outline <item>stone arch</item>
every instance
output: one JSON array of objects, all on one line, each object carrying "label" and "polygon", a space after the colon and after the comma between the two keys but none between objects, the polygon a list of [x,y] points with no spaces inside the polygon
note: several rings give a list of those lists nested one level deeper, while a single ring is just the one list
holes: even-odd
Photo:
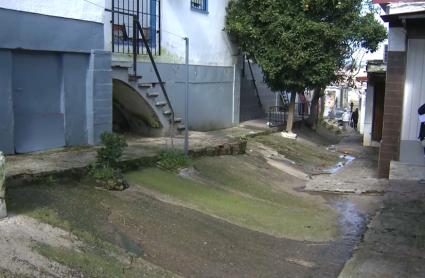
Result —
[{"label": "stone arch", "polygon": [[129,132],[147,136],[155,136],[161,132],[163,127],[158,116],[144,97],[141,96],[137,90],[130,85],[119,79],[113,79],[113,128],[114,132]]}]

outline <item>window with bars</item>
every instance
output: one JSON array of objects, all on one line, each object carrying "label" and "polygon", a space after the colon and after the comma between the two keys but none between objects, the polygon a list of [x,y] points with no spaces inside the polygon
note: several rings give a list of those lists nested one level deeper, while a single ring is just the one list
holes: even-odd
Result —
[{"label": "window with bars", "polygon": [[137,38],[133,38],[133,19],[133,15],[137,16],[137,20],[139,21],[143,33],[154,55],[160,55],[161,42],[160,35],[160,22],[161,18],[160,11],[160,0],[111,0],[112,14],[111,25],[112,23],[112,51],[116,53],[126,53],[128,54],[133,52],[133,41],[138,40],[138,54],[146,54],[146,50],[138,33]]},{"label": "window with bars", "polygon": [[208,12],[208,0],[191,0],[191,6],[192,10],[193,10],[204,12]]}]

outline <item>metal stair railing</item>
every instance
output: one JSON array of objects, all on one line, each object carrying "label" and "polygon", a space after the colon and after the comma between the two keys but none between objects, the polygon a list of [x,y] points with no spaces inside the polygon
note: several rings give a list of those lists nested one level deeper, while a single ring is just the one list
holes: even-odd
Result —
[{"label": "metal stair railing", "polygon": [[248,65],[252,79],[252,80],[255,90],[258,101],[258,103],[262,108],[262,104],[261,99],[259,95],[259,91],[256,83],[256,79],[255,79],[251,64],[250,60],[248,59],[246,55],[245,54],[245,58],[248,63]]},{"label": "metal stair railing", "polygon": [[[133,22],[134,26],[137,26],[138,35],[137,33],[136,38],[140,33],[142,40],[142,41],[147,51],[149,58],[154,70],[156,76],[160,85],[162,92],[169,107],[171,112],[170,131],[170,135],[173,136],[174,131],[174,127],[175,115],[174,110],[172,106],[165,87],[160,74],[153,56],[148,42],[147,41],[142,28],[139,21],[138,22],[137,18],[133,17]],[[135,47],[136,47],[133,54],[136,58],[137,61],[137,58],[138,40],[136,39]]]}]

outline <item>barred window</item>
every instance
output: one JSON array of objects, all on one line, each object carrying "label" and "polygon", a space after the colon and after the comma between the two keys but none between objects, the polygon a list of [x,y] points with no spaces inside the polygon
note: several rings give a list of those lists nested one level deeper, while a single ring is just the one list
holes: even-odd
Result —
[{"label": "barred window", "polygon": [[194,11],[195,10],[206,12],[208,11],[208,0],[191,0],[191,7]]}]

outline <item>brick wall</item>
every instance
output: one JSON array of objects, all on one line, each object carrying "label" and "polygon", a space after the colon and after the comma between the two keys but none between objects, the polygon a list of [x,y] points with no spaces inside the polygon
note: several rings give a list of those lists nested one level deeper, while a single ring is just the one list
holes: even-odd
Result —
[{"label": "brick wall", "polygon": [[402,119],[405,75],[406,65],[406,52],[390,51],[388,54],[388,58],[386,84],[386,90],[383,123],[382,139],[379,156],[379,176],[386,179],[389,175],[390,164],[391,160],[399,160],[401,127]]}]

